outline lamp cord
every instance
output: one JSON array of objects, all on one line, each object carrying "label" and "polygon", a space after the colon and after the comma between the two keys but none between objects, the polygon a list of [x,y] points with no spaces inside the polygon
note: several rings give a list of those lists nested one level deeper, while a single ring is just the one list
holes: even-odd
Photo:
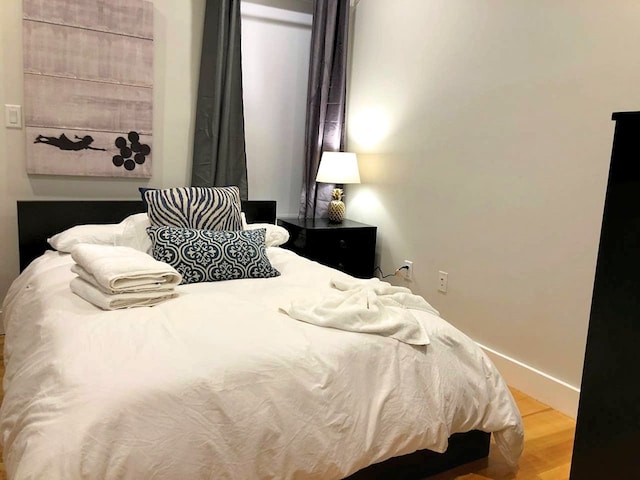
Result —
[{"label": "lamp cord", "polygon": [[397,276],[402,270],[406,270],[410,267],[407,266],[407,264],[396,269],[394,273],[385,275],[380,266],[376,266],[373,273],[378,272],[380,273],[380,278],[382,279],[394,276]]}]

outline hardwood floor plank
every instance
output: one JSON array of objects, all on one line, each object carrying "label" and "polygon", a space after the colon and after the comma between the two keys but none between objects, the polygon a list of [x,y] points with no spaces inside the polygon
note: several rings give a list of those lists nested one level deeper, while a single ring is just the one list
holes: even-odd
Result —
[{"label": "hardwood floor plank", "polygon": [[538,401],[515,389],[510,386],[510,390],[517,404],[521,414],[523,417],[525,416],[545,410],[550,409],[550,407]]}]

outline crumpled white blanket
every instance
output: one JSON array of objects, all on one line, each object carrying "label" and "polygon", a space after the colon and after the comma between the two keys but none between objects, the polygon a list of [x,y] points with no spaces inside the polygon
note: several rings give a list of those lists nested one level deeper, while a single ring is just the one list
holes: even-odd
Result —
[{"label": "crumpled white blanket", "polygon": [[78,267],[72,267],[73,271],[86,281],[108,294],[168,290],[173,288],[181,282],[182,277],[173,267],[163,262],[158,261],[149,255],[133,248],[124,246],[78,244],[72,248],[71,255]]},{"label": "crumpled white blanket", "polygon": [[302,299],[292,301],[290,305],[281,307],[282,310],[295,319],[320,326],[392,337],[402,342],[414,345],[426,345],[430,342],[422,324],[415,318],[410,309],[423,310],[439,316],[439,312],[421,297],[412,293],[408,288],[393,286],[376,278],[365,280],[345,278],[333,278],[330,284],[339,291],[318,301]]},{"label": "crumpled white blanket", "polygon": [[178,296],[178,293],[174,290],[143,291],[111,294],[106,293],[95,287],[95,286],[79,277],[76,277],[70,281],[70,287],[73,293],[96,306],[104,310],[112,310],[137,307],[148,307],[153,306],[170,299]]}]

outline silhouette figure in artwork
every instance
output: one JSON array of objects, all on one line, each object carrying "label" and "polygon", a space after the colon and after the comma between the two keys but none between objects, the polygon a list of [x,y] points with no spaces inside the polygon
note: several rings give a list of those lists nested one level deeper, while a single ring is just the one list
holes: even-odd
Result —
[{"label": "silhouette figure in artwork", "polygon": [[104,151],[107,149],[100,148],[96,148],[89,146],[93,141],[92,137],[88,135],[81,137],[76,136],[74,137],[80,141],[74,141],[70,139],[63,133],[58,137],[51,137],[40,135],[38,135],[34,141],[34,143],[43,143],[57,147],[62,150],[77,151],[85,149]]}]

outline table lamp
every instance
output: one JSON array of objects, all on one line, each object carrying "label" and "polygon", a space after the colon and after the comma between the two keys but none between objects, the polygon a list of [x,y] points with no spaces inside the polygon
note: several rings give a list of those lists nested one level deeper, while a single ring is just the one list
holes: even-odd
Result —
[{"label": "table lamp", "polygon": [[[328,183],[332,183],[338,185],[360,183],[360,179],[356,154],[348,152],[323,152],[315,182]],[[346,209],[344,202],[342,201],[343,193],[343,189],[338,187],[332,191],[332,199],[329,204],[328,209],[328,217],[330,222],[337,223],[342,223],[345,217]]]}]

